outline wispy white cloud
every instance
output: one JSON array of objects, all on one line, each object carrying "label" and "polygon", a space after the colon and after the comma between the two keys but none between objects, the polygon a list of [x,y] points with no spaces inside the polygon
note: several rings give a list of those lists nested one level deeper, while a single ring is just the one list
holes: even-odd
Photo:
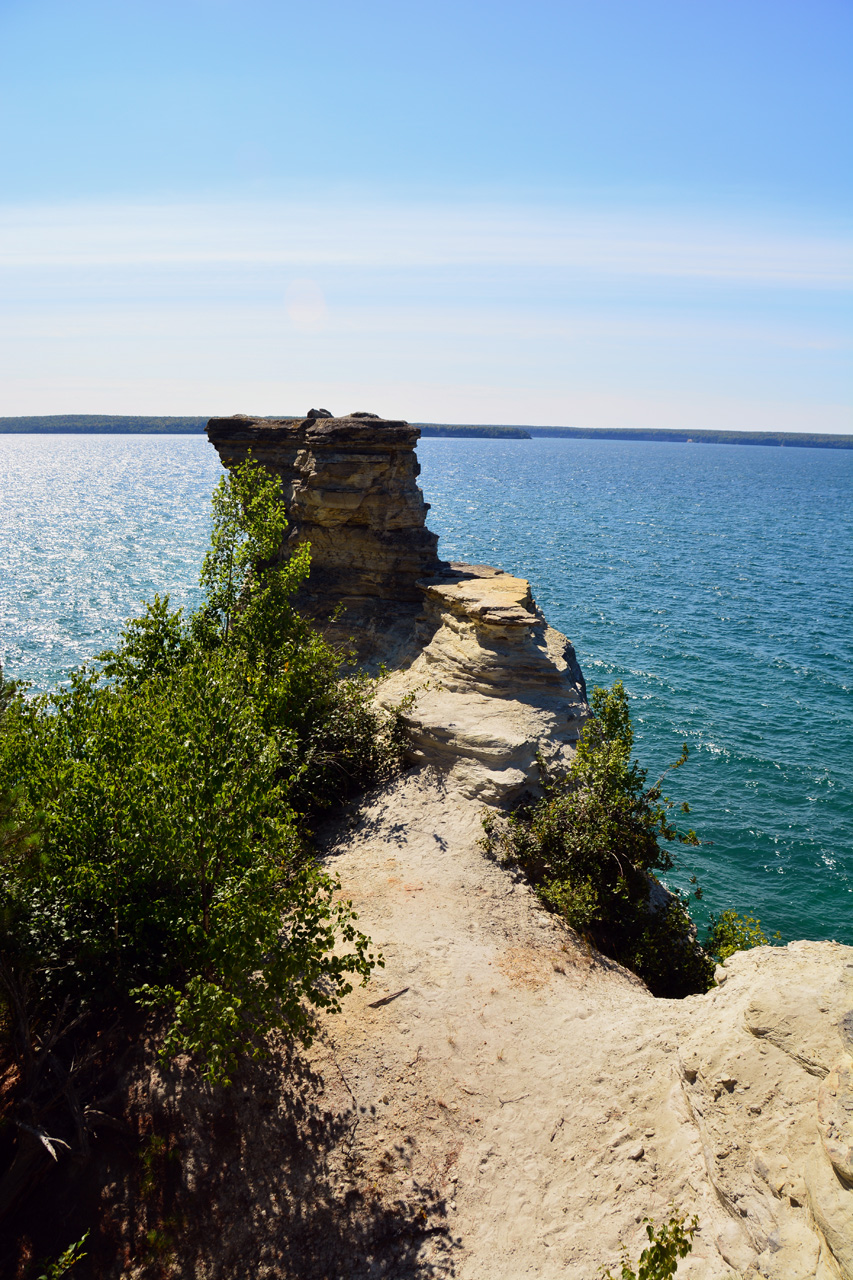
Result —
[{"label": "wispy white cloud", "polygon": [[853,244],[838,234],[773,230],[749,224],[646,212],[493,206],[368,205],[339,198],[315,204],[279,203],[171,205],[91,205],[0,207],[0,267],[22,267],[271,266],[309,272],[312,268],[548,267],[619,276],[715,281],[824,290],[846,288],[853,284]]},{"label": "wispy white cloud", "polygon": [[338,409],[361,407],[422,420],[552,423],[589,426],[667,425],[850,431],[846,397],[850,335],[843,290],[853,281],[850,246],[841,235],[803,226],[787,229],[647,210],[368,204],[337,197],[310,204],[82,205],[0,208],[0,414],[56,412],[297,412],[318,401]]},{"label": "wispy white cloud", "polygon": [[288,284],[279,303],[237,301],[215,308],[180,301],[164,307],[162,302],[144,304],[125,302],[96,305],[32,306],[25,311],[0,308],[0,341],[7,344],[45,340],[101,344],[107,328],[113,341],[159,338],[225,341],[237,334],[259,340],[321,334],[324,341],[381,340],[387,352],[428,339],[432,341],[497,344],[508,341],[540,344],[621,342],[666,343],[683,350],[690,343],[742,351],[744,347],[802,351],[851,352],[853,335],[819,322],[809,326],[785,314],[775,320],[765,315],[753,321],[724,312],[718,315],[631,311],[625,308],[558,308],[551,304],[535,306],[429,305],[420,306],[395,302],[380,307],[369,303],[329,305],[321,288],[310,278],[297,278]]}]

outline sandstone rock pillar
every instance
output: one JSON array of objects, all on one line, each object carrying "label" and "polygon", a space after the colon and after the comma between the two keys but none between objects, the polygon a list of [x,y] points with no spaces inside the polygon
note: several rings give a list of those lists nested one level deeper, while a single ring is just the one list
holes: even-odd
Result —
[{"label": "sandstone rock pillar", "polygon": [[333,643],[352,645],[359,663],[375,673],[382,664],[393,673],[377,695],[388,706],[407,700],[413,759],[439,768],[469,793],[494,802],[538,784],[540,755],[557,768],[568,766],[588,710],[583,677],[570,642],[548,625],[524,580],[488,566],[441,562],[437,553],[437,537],[424,525],[428,507],[416,482],[420,470],[414,450],[420,431],[407,423],[358,412],[339,418],[314,410],[304,419],[216,418],[208,423],[208,435],[226,467],[241,463],[249,453],[280,477],[290,525],[283,553],[307,541],[311,544],[311,572],[295,603]]},{"label": "sandstone rock pillar", "polygon": [[299,420],[269,420],[241,417],[211,419],[206,431],[225,466],[240,464],[250,454],[280,477],[290,525],[285,552],[306,541],[311,543],[311,573],[297,600],[300,610],[315,620],[334,643],[353,641],[359,660],[373,666],[379,660],[394,661],[397,649],[410,645],[424,601],[418,581],[438,571],[437,536],[424,526],[428,506],[416,481],[420,469],[414,450],[420,431],[402,420],[386,420],[367,412],[338,417],[312,416]]}]

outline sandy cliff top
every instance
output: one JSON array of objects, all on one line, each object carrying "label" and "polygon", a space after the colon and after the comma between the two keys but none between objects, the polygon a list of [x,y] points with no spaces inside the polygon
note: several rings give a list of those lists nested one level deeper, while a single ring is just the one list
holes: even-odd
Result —
[{"label": "sandy cliff top", "polygon": [[[638,979],[596,954],[541,906],[523,882],[486,859],[479,845],[481,805],[502,803],[536,782],[536,751],[568,763],[587,712],[585,685],[570,642],[547,625],[524,580],[490,567],[441,563],[416,481],[415,430],[406,424],[354,416],[278,424],[236,418],[211,421],[209,435],[227,464],[252,451],[281,474],[295,541],[310,537],[316,558],[306,598],[317,618],[340,591],[360,652],[393,668],[379,695],[389,705],[411,694],[412,769],[323,834],[327,858],[387,962],[365,990],[354,991],[312,1055],[327,1114],[336,1118],[322,1165],[325,1202],[341,1221],[371,1195],[405,1230],[360,1236],[349,1251],[333,1234],[300,1275],[456,1276],[460,1280],[591,1280],[601,1264],[618,1265],[620,1241],[636,1256],[645,1242],[642,1218],[666,1219],[672,1207],[700,1218],[694,1249],[677,1274],[697,1280],[763,1276],[770,1280],[853,1279],[853,948],[806,941],[734,955],[713,992],[679,1002],[654,999]],[[286,1216],[288,1167],[283,1157],[277,1211]]]}]

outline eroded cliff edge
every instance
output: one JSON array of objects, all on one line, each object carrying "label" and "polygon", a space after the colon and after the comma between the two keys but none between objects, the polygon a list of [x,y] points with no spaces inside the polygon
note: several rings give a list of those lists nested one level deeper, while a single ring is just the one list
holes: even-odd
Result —
[{"label": "eroded cliff edge", "polygon": [[296,601],[334,643],[352,647],[359,663],[371,671],[390,671],[379,696],[388,706],[416,695],[408,713],[416,761],[438,767],[454,787],[486,801],[506,800],[537,781],[536,753],[567,764],[588,711],[584,681],[571,642],[549,625],[533,600],[528,582],[494,567],[443,562],[437,555],[437,538],[424,524],[428,507],[417,484],[416,427],[361,412],[345,416],[273,421],[240,417],[210,420],[207,433],[226,467],[241,463],[250,454],[280,477],[290,526],[283,554],[308,541],[311,546],[311,573]]},{"label": "eroded cliff edge", "polygon": [[[441,1213],[405,1255],[405,1276],[456,1275],[460,1280],[589,1279],[603,1262],[616,1266],[621,1240],[636,1255],[644,1242],[642,1217],[666,1218],[672,1206],[700,1217],[700,1233],[679,1277],[853,1280],[853,948],[804,942],[738,954],[727,963],[713,992],[678,1002],[654,1000],[636,978],[597,956],[541,907],[526,886],[484,859],[478,845],[480,804],[505,799],[532,779],[536,749],[568,758],[587,709],[582,679],[569,643],[547,626],[522,581],[492,568],[442,564],[433,539],[415,536],[426,510],[416,486],[415,435],[407,424],[354,416],[282,425],[243,419],[213,420],[209,431],[226,465],[251,452],[281,473],[294,542],[310,537],[316,565],[302,603],[323,624],[339,595],[348,607],[335,636],[352,635],[367,662],[390,661],[383,698],[417,694],[411,714],[417,768],[324,833],[328,857],[360,912],[360,923],[384,952],[387,967],[330,1022],[315,1060],[348,1138],[328,1152],[327,1175],[343,1215],[357,1190],[415,1205],[425,1185],[439,1192]],[[330,1254],[328,1275],[397,1275],[403,1256],[393,1241],[376,1243],[371,1260]],[[383,583],[380,564],[392,574],[399,599]],[[252,1232],[273,1230],[255,1218]]]}]

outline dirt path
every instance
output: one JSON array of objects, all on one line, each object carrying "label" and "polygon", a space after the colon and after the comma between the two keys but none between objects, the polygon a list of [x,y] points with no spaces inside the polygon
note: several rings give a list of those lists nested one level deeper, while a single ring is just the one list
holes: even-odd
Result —
[{"label": "dirt path", "polygon": [[384,953],[385,964],[366,989],[355,992],[329,1030],[338,1062],[361,1111],[356,1147],[362,1171],[406,1189],[423,1182],[443,1194],[457,1248],[438,1268],[468,1280],[536,1277],[591,1278],[601,1263],[616,1264],[622,1240],[636,1253],[645,1241],[641,1219],[665,1217],[670,1202],[701,1217],[704,1230],[680,1275],[728,1275],[731,1270],[704,1238],[719,1231],[724,1218],[704,1172],[699,1136],[683,1096],[676,1065],[678,1005],[654,1000],[634,977],[594,959],[539,906],[527,886],[486,858],[476,845],[481,831],[476,805],[441,790],[440,780],[422,771],[364,807],[333,847],[330,862],[357,906],[363,926]]},{"label": "dirt path", "polygon": [[214,1280],[426,1280],[429,1276],[459,1280],[594,1280],[603,1264],[617,1269],[623,1242],[635,1260],[645,1243],[643,1217],[666,1221],[673,1207],[700,1220],[692,1255],[679,1265],[678,1280],[853,1280],[853,949],[826,942],[759,948],[731,958],[712,992],[682,1001],[655,1000],[633,976],[592,954],[540,907],[526,885],[483,855],[477,802],[444,788],[439,774],[424,768],[364,802],[343,825],[324,833],[328,859],[386,962],[366,988],[354,990],[307,1053],[278,1036],[272,1059],[244,1064],[232,1089],[210,1091],[187,1059],[161,1070],[153,1059],[136,1070],[137,1103],[127,1110],[168,1143],[145,1177],[123,1149],[103,1147],[99,1215],[116,1224],[128,1267],[105,1266],[95,1274]]}]

